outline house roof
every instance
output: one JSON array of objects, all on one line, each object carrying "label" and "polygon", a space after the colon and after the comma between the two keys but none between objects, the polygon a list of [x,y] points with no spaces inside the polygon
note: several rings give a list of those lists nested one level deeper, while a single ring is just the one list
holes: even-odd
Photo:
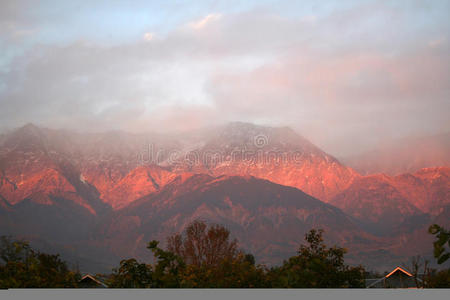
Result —
[{"label": "house roof", "polygon": [[89,274],[87,274],[83,276],[80,281],[91,280],[102,286],[106,288],[107,287],[109,287],[106,284],[97,279],[93,276]]},{"label": "house roof", "polygon": [[[370,288],[377,285],[379,283],[388,278],[397,272],[401,272],[410,277],[413,277],[413,275],[404,269],[398,266],[395,269],[385,276],[381,278],[377,279],[366,280],[366,284],[369,284],[365,287]],[[417,278],[418,281],[422,281],[421,279]]]},{"label": "house roof", "polygon": [[402,268],[398,266],[395,269],[385,276],[385,278],[388,278],[389,277],[398,271],[402,272],[403,273],[410,277],[413,277],[413,275],[407,271]]}]

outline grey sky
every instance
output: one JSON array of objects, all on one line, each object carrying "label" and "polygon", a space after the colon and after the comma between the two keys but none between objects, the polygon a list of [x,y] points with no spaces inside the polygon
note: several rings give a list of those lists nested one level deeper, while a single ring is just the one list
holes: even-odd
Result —
[{"label": "grey sky", "polygon": [[383,139],[412,135],[433,134],[450,130],[450,40],[449,1],[298,1],[239,1],[227,2],[222,1],[170,2],[156,2],[138,1],[131,5],[124,1],[108,2],[99,1],[94,5],[82,1],[75,5],[73,1],[1,1],[0,6],[0,127],[9,128],[32,122],[45,126],[83,130],[169,131],[184,130],[231,121],[246,121],[270,125],[289,125],[332,154],[343,155],[362,150]]}]

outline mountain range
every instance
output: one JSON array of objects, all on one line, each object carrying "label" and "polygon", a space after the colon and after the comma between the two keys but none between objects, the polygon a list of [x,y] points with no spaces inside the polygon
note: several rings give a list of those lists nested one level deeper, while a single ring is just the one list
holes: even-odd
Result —
[{"label": "mountain range", "polygon": [[25,238],[44,248],[59,252],[84,270],[95,272],[107,272],[123,258],[132,257],[152,259],[144,244],[153,239],[164,241],[169,234],[182,230],[189,222],[198,218],[225,225],[240,242],[241,247],[255,254],[259,263],[276,264],[294,254],[307,231],[312,228],[325,228],[327,241],[349,248],[348,259],[355,264],[360,263],[374,269],[388,268],[418,254],[432,257],[432,237],[427,232],[427,227],[434,222],[449,227],[450,211],[450,168],[447,164],[396,175],[359,173],[317,147],[288,127],[276,128],[237,122],[221,126],[178,135],[134,134],[121,132],[87,133],[42,128],[29,124],[0,136],[0,235],[7,234]]}]

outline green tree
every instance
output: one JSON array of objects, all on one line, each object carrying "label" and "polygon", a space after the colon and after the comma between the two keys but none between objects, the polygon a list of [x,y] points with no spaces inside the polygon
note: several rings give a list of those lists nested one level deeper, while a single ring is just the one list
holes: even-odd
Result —
[{"label": "green tree", "polygon": [[54,255],[42,253],[31,248],[27,242],[14,240],[9,237],[0,237],[0,288],[53,288],[76,287],[81,275],[77,272],[70,271],[66,263],[60,259],[59,255]]},{"label": "green tree", "polygon": [[434,247],[434,256],[437,260],[438,264],[442,264],[450,258],[450,253],[448,249],[446,249],[446,247],[450,247],[450,231],[446,230],[438,225],[434,224],[429,227],[429,233],[430,233],[436,236],[437,240],[433,243]]},{"label": "green tree", "polygon": [[350,267],[344,263],[344,256],[346,249],[336,246],[329,248],[323,243],[323,230],[317,230],[313,229],[305,235],[306,245],[301,245],[298,251],[298,255],[290,258],[280,267],[276,268],[272,268],[270,274],[268,275],[269,279],[272,283],[272,287],[305,288],[332,288],[355,287],[364,287],[365,283],[364,278],[364,268],[360,266],[356,267]]},{"label": "green tree", "polygon": [[159,248],[159,242],[154,240],[149,243],[147,248],[151,250],[156,260],[154,266],[138,263],[135,259],[123,260],[119,268],[115,269],[110,281],[112,287],[211,288],[223,288],[312,287],[316,288],[331,287],[337,288],[350,287],[364,287],[364,269],[360,267],[352,267],[345,265],[344,260],[345,248],[335,247],[328,248],[323,242],[322,230],[311,230],[305,237],[308,244],[300,247],[296,256],[290,258],[280,267],[274,267],[269,270],[263,265],[256,265],[254,255],[238,250],[238,241],[230,238],[230,233],[225,227],[215,224],[209,225],[201,221],[195,221],[188,225],[183,233],[175,234],[168,238],[167,250]]},{"label": "green tree", "polygon": [[157,260],[153,273],[153,287],[171,288],[175,288],[180,287],[181,277],[186,265],[182,258],[178,255],[172,252],[164,250],[158,247],[159,241],[153,240],[148,244],[147,248],[151,250],[154,256]]},{"label": "green tree", "polygon": [[266,275],[266,271],[264,267],[259,265],[255,265],[251,258],[249,261],[249,256],[241,253],[232,259],[224,259],[214,265],[203,265],[199,266],[195,265],[188,265],[184,274],[182,283],[182,287],[189,288],[262,288],[267,287]]},{"label": "green tree", "polygon": [[128,259],[120,261],[120,267],[116,269],[113,269],[113,273],[107,282],[110,287],[117,288],[147,288],[152,287],[153,277],[152,267],[146,264],[140,263],[135,259]]}]

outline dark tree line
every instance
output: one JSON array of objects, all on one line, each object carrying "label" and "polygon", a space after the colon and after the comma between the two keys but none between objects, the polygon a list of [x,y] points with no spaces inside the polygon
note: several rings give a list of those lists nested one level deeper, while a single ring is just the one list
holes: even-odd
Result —
[{"label": "dark tree line", "polygon": [[213,225],[208,227],[206,223],[199,221],[195,221],[186,228],[184,235],[176,234],[168,238],[167,250],[160,248],[158,241],[151,241],[147,248],[151,250],[157,262],[153,265],[139,263],[134,259],[122,260],[120,267],[114,270],[109,281],[110,287],[171,288],[235,288],[239,287],[246,288],[266,286],[266,268],[256,264],[253,255],[245,253],[237,248],[237,240],[231,240],[229,231],[220,225]]},{"label": "dark tree line", "polygon": [[[254,256],[239,249],[237,240],[231,238],[230,233],[225,227],[215,224],[209,225],[202,221],[194,221],[181,233],[169,236],[166,249],[161,248],[158,241],[150,241],[147,247],[156,259],[153,264],[142,263],[133,258],[122,260],[117,268],[113,269],[112,274],[103,276],[109,286],[117,288],[360,288],[365,287],[365,269],[361,266],[350,266],[345,264],[344,257],[346,249],[337,246],[329,247],[324,243],[323,231],[312,229],[305,236],[305,243],[300,246],[296,255],[286,260],[279,266],[269,268],[264,265],[256,264]],[[67,265],[59,256],[42,253],[31,248],[27,242],[15,240],[9,237],[0,237],[0,288],[62,288],[66,287],[77,288],[81,277],[79,272],[70,270]],[[428,263],[419,257],[414,257],[411,269],[416,279],[422,266],[426,275],[420,280],[416,280],[418,287],[450,287],[450,268],[439,271],[428,268]],[[434,224],[429,230],[431,234],[435,234],[437,239],[434,243],[434,254],[440,265],[449,259],[450,232]]]},{"label": "dark tree line", "polygon": [[70,270],[65,262],[60,259],[59,255],[54,255],[42,253],[31,248],[27,242],[14,240],[10,237],[2,236],[0,239],[0,288],[60,288],[77,287],[77,284],[81,277],[79,273]]},{"label": "dark tree line", "polygon": [[188,226],[183,234],[176,234],[168,238],[167,250],[160,248],[157,241],[150,242],[148,247],[153,253],[157,261],[154,265],[138,263],[135,259],[123,260],[118,268],[114,270],[109,282],[111,287],[186,288],[340,288],[353,287],[358,288],[365,287],[364,268],[360,266],[356,267],[350,267],[344,263],[345,249],[336,246],[329,248],[323,243],[323,230],[311,230],[305,237],[307,244],[300,247],[296,256],[291,257],[279,267],[268,268],[263,265],[257,265],[253,255],[239,250],[237,240],[230,240],[230,232],[221,225],[208,225],[201,221],[195,221]]}]

